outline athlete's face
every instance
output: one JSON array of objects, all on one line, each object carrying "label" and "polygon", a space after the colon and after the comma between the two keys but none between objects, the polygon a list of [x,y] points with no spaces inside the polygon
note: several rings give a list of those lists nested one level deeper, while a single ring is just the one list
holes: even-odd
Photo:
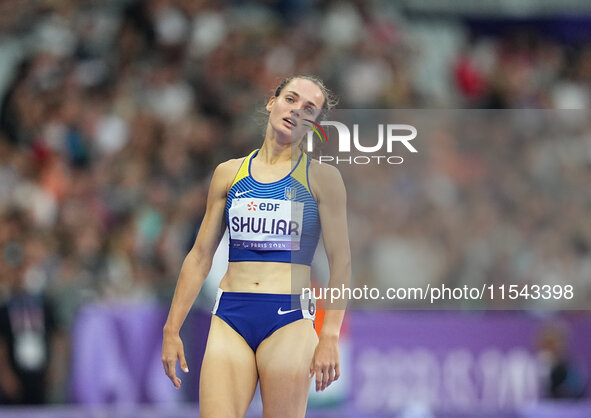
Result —
[{"label": "athlete's face", "polygon": [[296,78],[288,83],[282,90],[278,97],[272,96],[265,109],[270,112],[269,122],[274,131],[276,132],[278,141],[294,143],[300,141],[309,128],[304,125],[311,125],[306,119],[315,121],[321,111],[325,99],[321,89],[313,82],[309,80]]}]

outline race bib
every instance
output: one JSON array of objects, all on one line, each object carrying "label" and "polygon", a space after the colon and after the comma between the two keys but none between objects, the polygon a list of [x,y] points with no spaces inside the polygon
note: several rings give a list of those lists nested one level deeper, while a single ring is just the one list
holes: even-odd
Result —
[{"label": "race bib", "polygon": [[14,346],[15,360],[22,369],[33,371],[39,370],[45,365],[46,359],[45,345],[42,334],[31,330],[15,333]]},{"label": "race bib", "polygon": [[254,250],[299,250],[303,223],[303,217],[304,203],[285,200],[253,198],[233,199],[229,212],[229,218],[230,244],[232,248],[240,248]]}]

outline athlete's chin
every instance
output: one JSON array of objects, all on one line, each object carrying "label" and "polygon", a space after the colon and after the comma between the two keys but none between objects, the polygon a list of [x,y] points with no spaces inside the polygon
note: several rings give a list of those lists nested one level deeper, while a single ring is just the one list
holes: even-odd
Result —
[{"label": "athlete's chin", "polygon": [[284,123],[280,123],[279,125],[273,124],[272,126],[275,133],[276,138],[277,142],[283,145],[287,145],[299,143],[299,142],[305,133],[300,131],[299,127],[288,126],[288,125]]},{"label": "athlete's chin", "polygon": [[286,131],[288,132],[280,131],[282,132],[277,132],[276,139],[279,144],[287,146],[288,145],[298,145],[301,139],[301,136],[296,136],[293,131]]}]

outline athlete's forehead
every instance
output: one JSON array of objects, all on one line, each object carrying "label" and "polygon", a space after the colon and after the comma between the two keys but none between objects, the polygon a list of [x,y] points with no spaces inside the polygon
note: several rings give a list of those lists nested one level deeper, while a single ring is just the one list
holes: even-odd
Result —
[{"label": "athlete's forehead", "polygon": [[310,80],[299,78],[295,78],[288,83],[282,90],[282,94],[290,94],[298,96],[304,104],[309,104],[321,109],[323,106],[325,99],[323,92],[317,84]]}]

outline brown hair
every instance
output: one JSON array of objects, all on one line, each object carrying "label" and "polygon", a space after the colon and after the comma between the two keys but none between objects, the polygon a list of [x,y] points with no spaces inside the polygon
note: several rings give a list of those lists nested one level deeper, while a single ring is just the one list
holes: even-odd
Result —
[{"label": "brown hair", "polygon": [[329,110],[335,107],[338,102],[338,98],[326,87],[322,80],[316,77],[307,75],[297,75],[295,76],[287,77],[279,84],[275,90],[274,95],[276,97],[278,97],[285,86],[290,82],[295,79],[303,79],[308,80],[316,84],[320,89],[323,94],[324,98],[324,102],[322,106],[322,110],[318,116],[316,120],[321,120],[325,117]]}]

